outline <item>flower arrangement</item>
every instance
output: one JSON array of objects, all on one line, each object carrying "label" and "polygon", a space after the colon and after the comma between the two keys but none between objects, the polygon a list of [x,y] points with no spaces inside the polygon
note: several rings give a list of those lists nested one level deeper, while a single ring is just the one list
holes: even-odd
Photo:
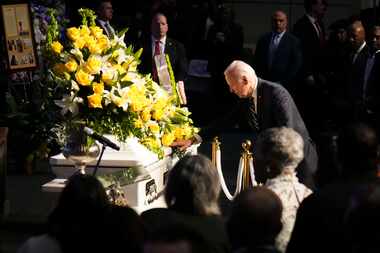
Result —
[{"label": "flower arrangement", "polygon": [[133,46],[127,46],[124,41],[125,30],[110,39],[104,34],[101,28],[95,25],[95,15],[93,11],[88,9],[80,9],[79,13],[82,17],[82,25],[78,27],[71,27],[66,29],[64,35],[60,36],[58,23],[54,16],[54,11],[51,11],[51,21],[48,29],[44,54],[48,62],[48,73],[53,85],[51,93],[55,103],[59,108],[64,123],[73,122],[81,122],[102,134],[106,133],[115,135],[121,142],[132,136],[138,137],[139,142],[162,157],[164,146],[170,146],[174,141],[191,138],[198,130],[193,124],[188,109],[178,105],[178,93],[171,96],[151,79],[150,75],[142,75],[137,70],[142,49],[134,52]]}]

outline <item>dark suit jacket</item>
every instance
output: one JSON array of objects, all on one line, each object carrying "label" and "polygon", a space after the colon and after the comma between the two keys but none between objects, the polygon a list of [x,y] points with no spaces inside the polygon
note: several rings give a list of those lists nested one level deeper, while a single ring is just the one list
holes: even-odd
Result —
[{"label": "dark suit jacket", "polygon": [[[313,25],[310,21],[308,17],[305,15],[297,21],[293,28],[293,34],[299,38],[301,45],[303,57],[303,69],[302,71],[305,76],[312,75],[320,72],[323,65],[323,46]],[[323,24],[320,24],[323,34],[325,34]]]},{"label": "dark suit jacket", "polygon": [[[185,80],[187,73],[187,65],[186,52],[183,44],[175,40],[171,39],[167,37],[165,47],[165,54],[168,54],[173,70],[176,81],[181,81]],[[143,52],[140,59],[142,61],[138,67],[141,73],[146,74],[152,73],[152,65],[153,61],[152,52],[152,43],[150,38],[143,41],[140,46],[143,47]]]},{"label": "dark suit jacket", "polygon": [[254,60],[254,67],[257,74],[261,77],[267,80],[283,84],[287,89],[291,86],[295,85],[295,79],[298,72],[302,64],[302,54],[299,42],[297,38],[288,32],[284,33],[278,46],[274,54],[271,68],[269,68],[269,62],[268,64],[269,54],[269,48],[271,41],[273,32],[270,32],[261,37],[257,44]]},{"label": "dark suit jacket", "polygon": [[366,94],[366,108],[375,113],[376,113],[377,118],[380,112],[380,86],[379,88],[380,80],[380,52],[375,55],[375,58],[373,66],[369,77],[367,83]]}]

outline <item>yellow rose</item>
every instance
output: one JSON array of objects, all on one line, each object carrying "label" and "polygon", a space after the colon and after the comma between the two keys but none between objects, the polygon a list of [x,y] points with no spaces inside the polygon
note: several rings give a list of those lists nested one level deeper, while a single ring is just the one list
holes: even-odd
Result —
[{"label": "yellow rose", "polygon": [[91,56],[87,59],[86,68],[91,74],[95,74],[99,73],[102,65],[101,59],[99,57]]},{"label": "yellow rose", "polygon": [[175,136],[171,133],[167,133],[163,135],[161,139],[162,144],[165,146],[170,146],[173,142],[175,140]]},{"label": "yellow rose", "polygon": [[157,121],[161,120],[162,116],[163,118],[164,112],[163,110],[155,110],[153,113],[153,119],[157,120]]},{"label": "yellow rose", "polygon": [[156,123],[153,123],[149,124],[148,128],[149,126],[149,128],[152,132],[152,133],[156,134],[159,133],[160,129],[159,125]]},{"label": "yellow rose", "polygon": [[55,52],[56,54],[60,54],[62,52],[63,48],[62,44],[60,42],[56,41],[54,41],[51,45],[51,47],[54,53]]},{"label": "yellow rose", "polygon": [[141,114],[141,117],[144,122],[146,122],[151,119],[151,114],[149,109],[147,108],[143,110]]},{"label": "yellow rose", "polygon": [[94,93],[99,94],[103,94],[104,89],[104,85],[103,82],[98,83],[94,82],[93,81],[93,85],[92,83]]},{"label": "yellow rose", "polygon": [[97,26],[92,26],[90,27],[91,33],[94,37],[99,38],[103,35],[103,29]]},{"label": "yellow rose", "polygon": [[80,49],[81,49],[85,46],[86,42],[83,38],[78,38],[77,40],[73,42],[74,47]]},{"label": "yellow rose", "polygon": [[80,36],[89,36],[91,32],[89,28],[88,27],[83,25],[82,27],[81,25],[80,32]]},{"label": "yellow rose", "polygon": [[91,108],[102,108],[102,103],[101,105],[102,100],[102,96],[98,94],[94,93],[94,94],[87,97],[88,101],[88,106]]},{"label": "yellow rose", "polygon": [[72,28],[68,28],[66,33],[69,38],[73,41],[75,41],[79,39],[81,35],[79,29],[75,27],[70,27]]},{"label": "yellow rose", "polygon": [[177,127],[174,131],[175,138],[178,139],[183,139],[184,133],[184,132],[183,128],[179,127]]},{"label": "yellow rose", "polygon": [[134,125],[135,127],[140,129],[141,128],[143,127],[143,123],[141,119],[137,119],[134,123]]},{"label": "yellow rose", "polygon": [[91,75],[81,69],[80,70],[76,72],[75,77],[78,83],[84,86],[86,86],[90,85],[91,82],[93,78]]},{"label": "yellow rose", "polygon": [[99,47],[102,51],[108,48],[109,44],[109,40],[107,36],[102,34],[101,36],[97,38],[97,43]]},{"label": "yellow rose", "polygon": [[91,54],[100,54],[102,53],[102,49],[96,42],[94,43],[88,44],[87,46]]},{"label": "yellow rose", "polygon": [[65,65],[67,71],[69,72],[73,72],[77,70],[78,65],[75,59],[71,58]]}]

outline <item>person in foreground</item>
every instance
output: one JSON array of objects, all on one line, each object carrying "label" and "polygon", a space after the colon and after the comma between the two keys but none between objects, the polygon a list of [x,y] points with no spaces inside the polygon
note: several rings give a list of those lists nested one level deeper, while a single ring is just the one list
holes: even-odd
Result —
[{"label": "person in foreground", "polygon": [[248,131],[252,134],[254,139],[262,131],[269,128],[282,126],[292,128],[300,134],[304,141],[304,150],[305,158],[298,167],[298,174],[301,181],[310,187],[314,188],[314,175],[317,169],[318,158],[314,143],[310,137],[308,131],[300,114],[290,94],[282,85],[264,80],[265,79],[258,78],[253,68],[245,62],[236,60],[232,62],[227,68],[224,73],[231,92],[235,94],[241,99],[239,105],[231,115],[238,117],[237,121],[240,129]]},{"label": "person in foreground", "polygon": [[303,200],[313,192],[299,181],[295,172],[296,168],[303,158],[303,142],[302,138],[297,132],[290,128],[281,127],[279,128],[271,128],[266,130],[260,134],[257,143],[256,161],[263,164],[266,169],[266,179],[265,186],[276,193],[281,200],[283,207],[283,211],[281,220],[283,225],[282,229],[276,239],[276,248],[281,252],[285,252],[288,243],[293,229],[298,208]]}]

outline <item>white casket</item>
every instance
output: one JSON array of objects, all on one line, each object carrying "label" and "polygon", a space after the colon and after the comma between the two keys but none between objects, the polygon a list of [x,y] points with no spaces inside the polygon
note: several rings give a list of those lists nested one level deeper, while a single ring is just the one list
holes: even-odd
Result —
[{"label": "white casket", "polygon": [[[137,142],[137,139],[132,139],[124,143],[119,143],[121,148],[119,152],[111,149],[106,149],[99,166],[96,174],[106,187],[110,184],[109,179],[117,177],[121,174],[123,175],[123,180],[120,185],[124,192],[128,205],[134,208],[138,213],[154,207],[164,207],[165,204],[163,196],[163,192],[168,172],[175,164],[178,160],[177,156],[173,154],[171,148],[165,149],[165,155],[163,159],[159,159],[157,155],[151,152]],[[50,192],[59,192],[65,187],[65,180],[76,172],[72,162],[66,159],[61,153],[50,158],[50,165],[53,173],[58,177],[42,186],[43,191]],[[86,173],[92,174],[97,162],[96,160],[87,165],[86,169]],[[186,153],[196,154],[199,144],[195,144],[188,149]]]}]

